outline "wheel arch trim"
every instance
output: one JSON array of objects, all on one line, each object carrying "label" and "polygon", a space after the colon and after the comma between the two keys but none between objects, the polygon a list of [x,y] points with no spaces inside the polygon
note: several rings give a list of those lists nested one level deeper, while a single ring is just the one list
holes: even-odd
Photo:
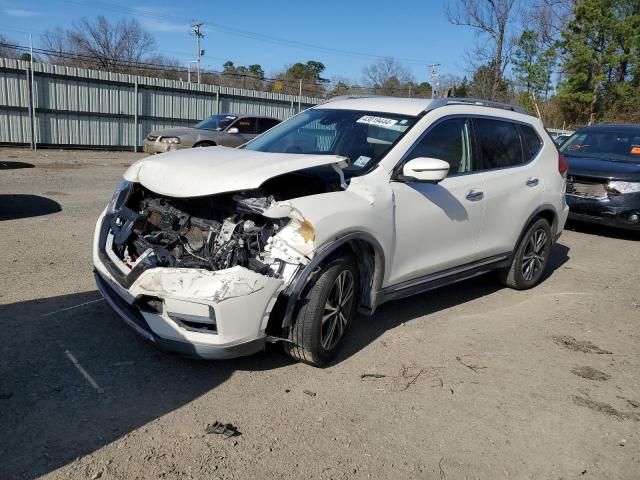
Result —
[{"label": "wheel arch trim", "polygon": [[544,218],[542,214],[545,212],[549,212],[553,215],[553,219],[550,225],[552,236],[552,243],[557,239],[558,217],[557,209],[551,203],[544,203],[538,207],[532,212],[524,223],[516,242],[512,250],[511,259],[512,259],[529,226],[531,225],[536,218],[540,217]]},{"label": "wheel arch trim", "polygon": [[379,241],[372,234],[362,231],[355,231],[340,236],[336,238],[331,242],[326,244],[318,251],[310,262],[297,274],[289,285],[284,291],[287,301],[282,321],[282,326],[287,327],[291,326],[295,308],[301,294],[308,281],[318,266],[332,254],[340,248],[354,241],[363,241],[372,247],[374,254],[374,270],[370,292],[369,307],[372,313],[376,306],[378,293],[381,289],[386,264],[384,251]]}]

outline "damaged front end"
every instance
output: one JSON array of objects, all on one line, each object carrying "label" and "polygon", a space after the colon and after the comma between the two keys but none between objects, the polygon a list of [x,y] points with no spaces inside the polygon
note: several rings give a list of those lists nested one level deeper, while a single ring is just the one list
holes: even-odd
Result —
[{"label": "damaged front end", "polygon": [[[194,268],[215,271],[241,266],[261,274],[281,278],[289,277],[293,272],[291,265],[295,266],[305,261],[301,255],[291,256],[277,250],[272,254],[274,239],[292,218],[269,218],[261,215],[277,202],[272,195],[255,192],[243,194],[223,194],[213,197],[201,197],[184,199],[170,198],[157,195],[138,185],[129,191],[126,202],[109,217],[109,227],[113,235],[112,248],[117,257],[132,270],[160,267],[177,268]],[[313,240],[309,232],[313,228],[306,222],[300,226],[306,240]],[[279,239],[274,243],[278,244],[283,241]]]},{"label": "damaged front end", "polygon": [[[313,256],[315,232],[312,225],[282,197],[260,190],[187,198],[168,197],[154,193],[137,183],[124,182],[117,190],[98,226],[94,259],[99,277],[98,286],[109,302],[129,323],[133,322],[149,334],[148,338],[163,344],[169,349],[208,358],[220,358],[248,354],[261,348],[260,341],[264,342],[267,323],[279,295]],[[250,342],[250,348],[236,348]]]}]

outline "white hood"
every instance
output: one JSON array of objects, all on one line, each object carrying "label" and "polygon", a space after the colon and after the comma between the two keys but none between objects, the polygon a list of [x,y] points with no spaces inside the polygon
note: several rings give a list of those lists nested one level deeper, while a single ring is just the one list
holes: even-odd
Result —
[{"label": "white hood", "polygon": [[332,155],[316,155],[277,153],[266,153],[218,146],[177,151],[142,159],[131,165],[124,175],[125,179],[132,182],[138,182],[153,192],[170,197],[196,197],[257,188],[268,179],[294,171],[317,166],[336,164],[345,161],[344,157]]}]

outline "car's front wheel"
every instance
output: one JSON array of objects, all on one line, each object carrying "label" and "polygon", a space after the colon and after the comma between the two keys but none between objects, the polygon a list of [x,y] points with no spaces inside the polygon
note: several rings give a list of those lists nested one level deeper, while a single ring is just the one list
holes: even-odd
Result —
[{"label": "car's front wheel", "polygon": [[526,231],[522,237],[513,256],[512,262],[510,266],[506,268],[498,270],[498,278],[504,285],[518,290],[522,290],[531,288],[538,284],[545,270],[548,266],[552,244],[552,238],[551,227],[546,219],[538,218]]},{"label": "car's front wheel", "polygon": [[285,344],[285,349],[289,355],[298,360],[316,366],[324,366],[334,358],[339,350],[348,327],[356,314],[359,281],[357,268],[352,258],[343,255],[331,261],[324,266],[307,288],[301,300],[299,309],[289,333],[288,340]]}]

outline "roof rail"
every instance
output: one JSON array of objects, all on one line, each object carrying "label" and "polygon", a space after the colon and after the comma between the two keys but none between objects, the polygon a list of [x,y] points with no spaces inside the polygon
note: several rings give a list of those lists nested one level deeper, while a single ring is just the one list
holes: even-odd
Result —
[{"label": "roof rail", "polygon": [[345,95],[340,95],[329,98],[325,103],[342,100],[356,99],[363,98],[379,97],[379,96],[371,94],[349,94]]},{"label": "roof rail", "polygon": [[427,112],[447,105],[458,105],[481,106],[495,108],[526,114],[526,113],[521,107],[499,102],[488,100],[473,98],[464,98],[451,97],[447,98],[441,98],[435,99],[428,105]]}]

